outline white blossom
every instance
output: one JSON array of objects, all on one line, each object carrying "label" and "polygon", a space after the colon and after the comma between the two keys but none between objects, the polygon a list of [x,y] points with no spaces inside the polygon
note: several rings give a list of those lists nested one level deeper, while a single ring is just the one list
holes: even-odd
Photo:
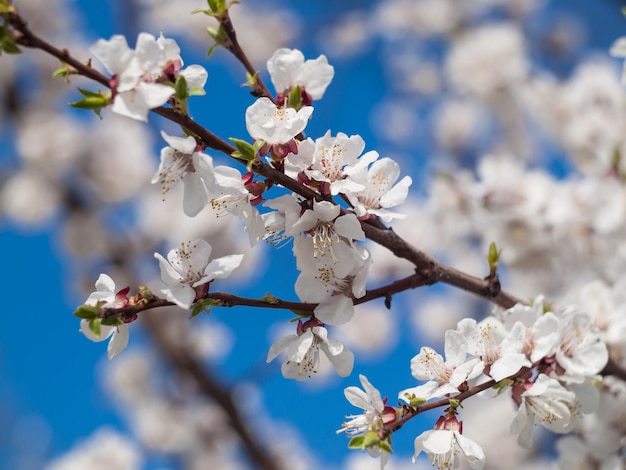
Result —
[{"label": "white blossom", "polygon": [[328,64],[326,56],[320,55],[317,59],[305,61],[302,52],[296,49],[279,48],[267,62],[267,68],[273,85],[276,91],[283,94],[294,87],[298,86],[309,95],[312,100],[316,100],[321,99],[327,87],[330,83],[334,75],[334,68]]},{"label": "white blossom", "polygon": [[411,374],[418,380],[430,380],[425,384],[399,392],[398,398],[410,403],[412,396],[426,400],[450,394],[455,394],[459,392],[459,386],[468,380],[475,378],[483,371],[484,363],[478,358],[468,358],[468,343],[466,339],[459,331],[449,330],[445,332],[445,350],[446,360],[431,347],[422,347],[419,354],[413,357],[411,361]]},{"label": "white blossom", "polygon": [[208,202],[207,190],[203,178],[212,166],[212,158],[198,150],[196,141],[192,136],[182,137],[169,136],[162,130],[161,135],[169,145],[161,150],[161,160],[158,170],[153,176],[151,182],[161,184],[164,196],[175,185],[181,180],[184,185],[183,207],[185,214],[192,217],[198,214]]},{"label": "white blossom", "polygon": [[559,433],[569,432],[569,426],[572,412],[575,408],[575,394],[565,388],[556,380],[549,377],[544,374],[540,374],[532,385],[521,394],[521,403],[516,416],[511,425],[511,432],[518,435],[518,444],[525,448],[531,448],[535,421],[539,421],[544,426],[554,432]]},{"label": "white blossom", "polygon": [[338,340],[328,338],[326,328],[315,320],[310,320],[304,323],[298,322],[297,334],[289,335],[278,340],[271,346],[267,356],[268,363],[278,356],[283,350],[287,350],[285,359],[281,368],[283,376],[301,381],[311,378],[317,371],[320,359],[319,354],[320,348],[340,376],[345,377],[349,375],[353,368],[354,356],[352,352]]},{"label": "white blossom", "polygon": [[182,308],[189,309],[196,299],[199,292],[196,288],[206,285],[215,279],[223,279],[229,277],[233,270],[237,268],[243,259],[243,255],[231,255],[213,259],[209,264],[209,259],[212,249],[211,245],[203,240],[199,239],[192,242],[182,243],[180,248],[170,250],[166,259],[158,253],[153,254],[159,262],[162,281],[168,286],[160,291],[170,300]]},{"label": "white blossom", "polygon": [[608,351],[605,343],[601,340],[600,335],[589,314],[574,307],[569,307],[556,313],[561,324],[559,345],[556,351],[556,359],[561,367],[565,370],[565,374],[560,378],[576,382],[581,382],[587,377],[600,373],[608,361]]},{"label": "white blossom", "polygon": [[395,218],[402,218],[406,216],[387,210],[401,204],[406,200],[412,180],[410,176],[406,176],[396,183],[400,173],[400,167],[395,161],[389,158],[378,159],[378,153],[373,151],[362,156],[355,165],[345,171],[350,181],[361,184],[363,189],[358,190],[346,190],[345,193],[354,208],[356,215],[360,217],[370,214],[379,216],[384,222],[389,222]]},{"label": "white blossom", "polygon": [[297,111],[295,109],[287,107],[277,107],[272,101],[265,97],[257,99],[251,106],[247,108],[245,115],[246,127],[250,136],[257,140],[261,139],[268,144],[282,144],[287,143],[304,130],[313,111],[313,107],[305,106]]},{"label": "white blossom", "polygon": [[468,343],[468,353],[481,358],[487,370],[487,374],[495,380],[499,381],[519,371],[521,367],[531,365],[522,350],[526,329],[522,323],[516,322],[511,329],[507,330],[503,324],[493,317],[489,317],[477,324],[475,319],[468,318],[461,320],[457,326],[457,331],[464,335]]},{"label": "white blossom", "polygon": [[464,436],[456,430],[427,430],[415,439],[415,453],[413,459],[414,463],[421,452],[426,453],[433,466],[440,470],[447,470],[459,467],[459,454],[464,454],[471,468],[475,470],[479,470],[483,468],[485,463],[485,455],[481,447],[474,441]]},{"label": "white blossom", "polygon": [[[98,324],[99,333],[92,331],[89,320],[83,318],[80,323],[80,331],[90,340],[96,342],[100,342],[110,338],[107,348],[108,359],[111,360],[121,353],[127,347],[129,340],[129,332],[127,324],[113,325],[106,325]],[[128,301],[126,295],[129,289],[123,289],[117,293],[114,281],[107,274],[101,273],[95,284],[97,290],[90,294],[84,304],[92,306],[99,306],[105,308],[117,308],[125,306]]]}]

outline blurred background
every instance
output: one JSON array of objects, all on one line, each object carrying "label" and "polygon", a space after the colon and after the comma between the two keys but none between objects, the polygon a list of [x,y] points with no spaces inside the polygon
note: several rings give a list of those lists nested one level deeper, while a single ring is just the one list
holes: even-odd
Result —
[{"label": "blurred background", "polygon": [[[79,98],[77,86],[95,90],[97,86],[77,77],[50,79],[59,62],[39,51],[24,50],[22,55],[0,57],[0,287],[3,298],[0,338],[0,466],[3,470],[68,469],[254,469],[218,405],[198,392],[195,383],[173,367],[154,339],[154,328],[161,328],[172,344],[185,348],[224,389],[229,389],[256,439],[287,469],[378,469],[378,461],[346,448],[347,438],[336,434],[347,414],[358,413],[343,397],[343,388],[357,384],[362,373],[395,405],[398,391],[415,385],[408,363],[424,344],[441,349],[443,333],[465,315],[484,316],[492,307],[469,295],[439,285],[394,296],[390,311],[379,301],[358,307],[354,321],[329,331],[352,348],[357,359],[351,376],[341,380],[327,364],[313,380],[295,383],[280,376],[280,360],[264,363],[271,342],[295,329],[290,312],[219,307],[190,321],[180,308],[145,312],[155,321],[131,324],[129,348],[109,363],[104,343],[91,343],[81,334],[73,310],[87,298],[100,272],[107,272],[120,288],[145,283],[157,292],[161,284],[153,252],[165,253],[186,239],[204,238],[214,246],[213,256],[244,252],[245,262],[235,276],[219,283],[218,290],[256,298],[270,294],[297,301],[292,285],[297,275],[290,245],[278,249],[263,243],[251,250],[238,218],[214,216],[208,208],[192,220],[182,215],[180,191],[162,195],[160,187],[149,184],[163,146],[160,129],[178,136],[177,127],[152,114],[148,126],[104,111],[102,121],[90,112],[71,110],[66,104]],[[610,45],[626,31],[620,1],[512,0],[263,1],[243,0],[230,11],[244,49],[269,85],[265,62],[278,47],[300,48],[308,59],[324,53],[335,68],[335,78],[316,107],[306,135],[319,138],[328,130],[363,136],[367,149],[395,159],[413,179],[410,198],[401,211],[409,216],[393,224],[396,231],[420,249],[476,276],[486,276],[485,249],[492,240],[503,248],[503,286],[524,299],[541,293],[568,297],[567,290],[590,278],[617,280],[625,263],[623,198],[613,203],[614,192],[603,178],[611,172],[623,175],[621,153],[625,143],[621,60],[609,56]],[[190,115],[219,137],[248,139],[243,112],[254,101],[244,86],[245,69],[225,51],[218,49],[208,61],[204,57],[212,42],[205,29],[212,19],[190,11],[206,6],[202,0],[14,1],[35,33],[86,62],[90,48],[98,39],[124,33],[131,48],[139,31],[177,38],[185,64],[202,64],[209,72],[205,96],[190,100]],[[549,438],[530,453],[519,450],[503,416],[514,411],[510,403],[491,404],[489,413],[479,406],[465,411],[465,432],[486,448],[489,468],[510,468],[511,458],[534,469],[533,458],[553,459]],[[390,470],[412,468],[413,439],[437,420],[436,412],[412,421],[395,435]],[[396,262],[388,251],[371,246],[374,265],[367,286],[375,288],[410,272],[410,266]],[[545,202],[562,193],[577,194],[576,208],[556,207]],[[222,155],[211,154],[220,163],[228,163]]]}]

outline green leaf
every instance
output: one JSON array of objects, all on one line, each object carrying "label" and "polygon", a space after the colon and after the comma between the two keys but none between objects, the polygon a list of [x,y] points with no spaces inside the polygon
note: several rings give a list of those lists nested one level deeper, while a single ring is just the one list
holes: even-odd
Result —
[{"label": "green leaf", "polygon": [[70,75],[71,73],[69,69],[68,68],[64,66],[54,71],[52,75],[53,78],[66,77]]},{"label": "green leaf", "polygon": [[254,159],[256,155],[256,151],[253,145],[252,145],[246,141],[234,138],[230,138],[228,139],[236,145],[237,151],[233,152],[232,156],[236,158],[242,159],[248,162]]},{"label": "green leaf", "polygon": [[297,110],[298,110],[302,107],[301,90],[299,86],[295,86],[297,87],[292,88],[289,94],[288,101],[288,106]]},{"label": "green leaf", "polygon": [[246,72],[246,81],[242,86],[242,87],[247,86],[253,89],[256,87],[258,79],[258,71],[253,74],[248,73],[250,72]]},{"label": "green leaf", "polygon": [[500,254],[501,256],[501,250],[498,250],[495,243],[491,241],[489,248],[487,258],[488,263],[491,270],[494,271],[496,270],[499,264]]},{"label": "green leaf", "polygon": [[101,332],[101,327],[100,320],[98,319],[93,319],[89,321],[89,328],[94,335],[99,338],[100,338]]},{"label": "green leaf", "polygon": [[389,442],[380,440],[382,441],[379,441],[378,445],[381,450],[386,452],[388,453],[392,453],[392,449]]},{"label": "green leaf", "polygon": [[510,379],[504,379],[494,384],[492,388],[496,390],[500,393],[505,389],[510,386],[514,383],[514,381]]},{"label": "green leaf", "polygon": [[217,13],[221,12],[225,10],[225,1],[223,0],[208,0],[208,4],[210,9],[214,12]]},{"label": "green leaf", "polygon": [[267,292],[265,296],[260,299],[261,300],[263,300],[271,304],[275,304],[279,303],[279,299],[274,296],[268,292]]},{"label": "green leaf", "polygon": [[21,51],[13,41],[7,38],[0,42],[0,45],[3,51],[9,54],[17,54],[21,53]]},{"label": "green leaf", "polygon": [[113,316],[105,318],[101,320],[101,325],[116,326],[121,325],[123,322],[118,318],[114,316]]},{"label": "green leaf", "polygon": [[192,305],[189,320],[199,315],[200,313],[205,312],[209,314],[213,306],[217,305],[220,302],[213,299],[205,299],[207,300],[200,301],[193,305]]},{"label": "green leaf", "polygon": [[109,92],[102,93],[101,91],[93,92],[89,90],[78,87],[78,90],[83,96],[88,97],[93,97],[106,98],[108,99]]},{"label": "green leaf", "polygon": [[362,449],[363,447],[363,442],[365,438],[365,436],[361,435],[360,436],[356,436],[351,439],[348,444],[348,448],[353,449]]},{"label": "green leaf", "polygon": [[207,31],[210,36],[215,40],[218,45],[222,45],[226,43],[228,39],[228,37],[224,29],[220,26],[219,28],[207,27],[206,28]]},{"label": "green leaf", "polygon": [[74,313],[75,316],[82,319],[86,319],[90,320],[98,317],[100,309],[97,307],[89,305],[80,305]]},{"label": "green leaf", "polygon": [[311,312],[301,310],[291,309],[290,311],[297,315],[299,317],[291,320],[289,321],[297,321],[303,318],[308,318],[312,316]]},{"label": "green leaf", "polygon": [[196,87],[189,89],[189,90],[187,94],[189,96],[201,96],[206,94],[206,92],[203,88],[197,87]]},{"label": "green leaf", "polygon": [[184,101],[187,97],[187,82],[185,76],[182,74],[180,74],[177,79],[175,85],[175,91],[176,99],[177,97],[180,101]]},{"label": "green leaf", "polygon": [[212,55],[215,50],[218,46],[218,44],[213,44],[208,50],[206,54],[206,59],[209,59]]},{"label": "green leaf", "polygon": [[110,102],[109,98],[105,96],[99,95],[101,96],[87,96],[75,102],[69,103],[70,106],[79,109],[89,109],[94,110],[98,115],[101,108],[106,107]]},{"label": "green leaf", "polygon": [[418,397],[414,397],[410,399],[410,403],[409,403],[412,408],[416,408],[420,406],[425,403],[426,403],[427,400],[423,398]]},{"label": "green leaf", "polygon": [[371,447],[375,445],[379,445],[380,441],[380,439],[375,431],[369,431],[365,433],[361,448],[363,450],[367,448]]}]

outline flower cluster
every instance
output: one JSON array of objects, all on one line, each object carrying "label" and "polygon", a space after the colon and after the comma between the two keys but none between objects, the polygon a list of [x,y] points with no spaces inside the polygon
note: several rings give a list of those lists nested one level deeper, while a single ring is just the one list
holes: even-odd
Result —
[{"label": "flower cluster", "polygon": [[[455,398],[475,387],[493,386],[501,392],[507,391],[519,410],[509,429],[518,436],[518,444],[525,448],[531,448],[535,426],[538,422],[552,432],[564,434],[579,428],[583,414],[595,411],[597,404],[590,403],[589,396],[593,394],[594,382],[608,361],[608,349],[590,314],[572,305],[555,311],[546,311],[544,300],[540,295],[531,306],[520,304],[506,310],[498,310],[480,322],[470,318],[459,321],[456,329],[445,332],[445,358],[429,347],[424,347],[411,361],[411,371],[414,378],[426,383],[400,391],[398,398],[404,404],[398,415],[415,412],[423,403],[443,397],[452,405],[431,430],[425,432],[415,439],[415,459],[423,450],[437,469],[457,468],[457,454],[465,454],[472,469],[481,469],[486,456],[476,443],[462,435],[462,424],[456,419],[458,402]],[[367,422],[367,414],[351,423]]]},{"label": "flower cluster", "polygon": [[162,35],[157,39],[149,33],[140,33],[134,50],[130,49],[124,36],[116,35],[109,40],[100,39],[90,50],[112,75],[110,81],[113,97],[112,112],[146,122],[148,111],[166,103],[175,92],[174,86],[167,85],[175,83],[179,75],[183,75],[190,90],[202,89],[207,79],[207,72],[202,66],[194,65],[181,70],[183,62],[180,56],[180,48],[173,39],[167,39]]}]

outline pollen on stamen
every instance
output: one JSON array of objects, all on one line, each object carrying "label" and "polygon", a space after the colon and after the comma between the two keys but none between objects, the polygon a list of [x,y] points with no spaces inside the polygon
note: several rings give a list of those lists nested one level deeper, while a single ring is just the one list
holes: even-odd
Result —
[{"label": "pollen on stamen", "polygon": [[158,181],[162,188],[161,190],[163,197],[177,184],[181,181],[186,173],[195,171],[190,155],[174,150],[171,154],[171,159],[168,165],[163,168],[159,173],[159,177]]}]

